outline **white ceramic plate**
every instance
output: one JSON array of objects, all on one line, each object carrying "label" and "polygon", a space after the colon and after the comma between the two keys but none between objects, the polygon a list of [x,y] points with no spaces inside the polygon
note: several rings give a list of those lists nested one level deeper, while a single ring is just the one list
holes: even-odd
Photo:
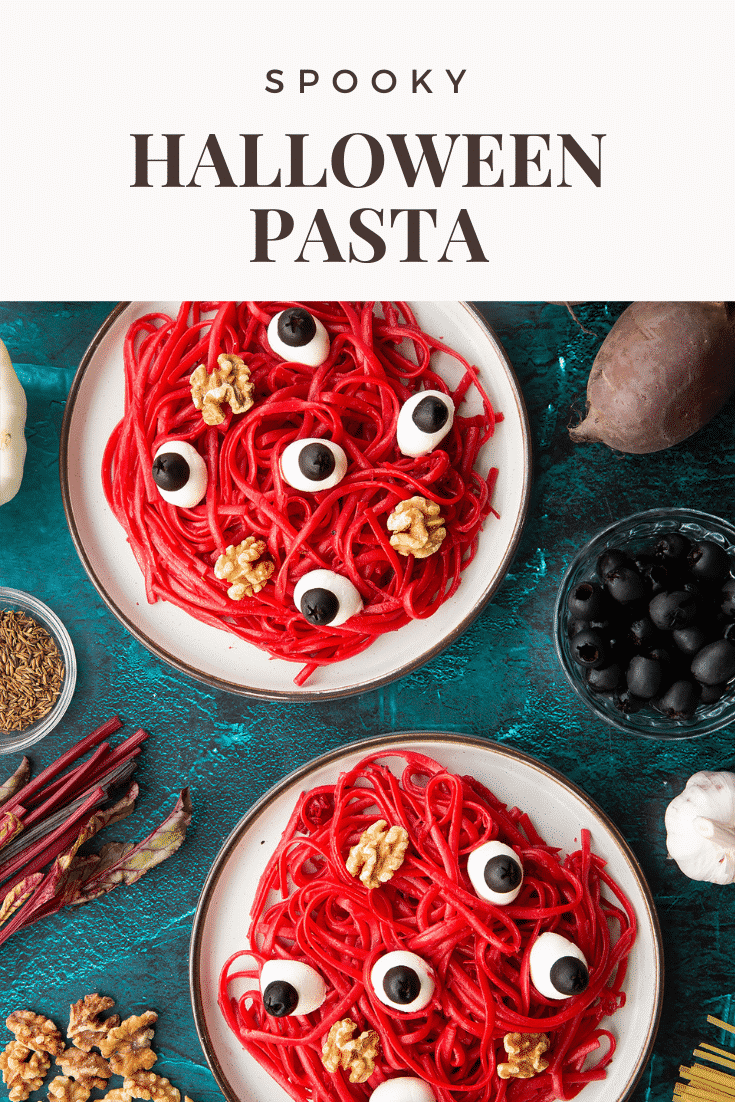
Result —
[{"label": "white ceramic plate", "polygon": [[[500,468],[493,503],[501,518],[488,517],[475,559],[464,572],[458,592],[427,620],[418,620],[379,638],[355,660],[319,668],[302,688],[293,684],[299,665],[275,658],[224,630],[202,624],[174,605],[164,602],[147,604],[143,578],[123,531],[106,503],[100,477],[104,448],[124,409],[123,340],[133,319],[151,312],[176,313],[180,304],[166,301],[121,304],[108,318],[85,355],[70,391],[62,429],[60,467],[63,499],[70,530],[81,559],[94,585],[115,615],[148,648],[171,665],[207,683],[239,693],[277,699],[322,699],[352,694],[382,685],[421,665],[452,642],[479,613],[505,575],[517,545],[527,511],[531,469],[530,437],[522,394],[501,345],[479,315],[463,302],[411,303],[421,327],[440,338],[479,367],[484,386],[494,406],[505,418],[479,457],[478,466],[485,474],[493,466]],[[439,356],[435,364],[453,382],[459,379],[453,359]],[[479,400],[473,390],[466,404],[470,413],[479,411]]]},{"label": "white ceramic plate", "polygon": [[242,1047],[226,1025],[217,1005],[217,985],[222,966],[233,953],[245,947],[250,909],[256,887],[301,791],[336,781],[339,773],[353,767],[367,753],[383,747],[403,747],[432,757],[456,773],[473,775],[505,802],[526,811],[546,842],[569,852],[578,847],[582,827],[591,831],[593,851],[605,858],[608,871],[631,900],[639,927],[625,981],[626,1005],[602,1024],[617,1037],[618,1048],[604,1081],[589,1084],[580,1097],[585,1102],[621,1102],[631,1094],[653,1048],[663,995],[663,961],[660,931],[650,891],[632,851],[611,821],[582,791],[553,769],[518,751],[482,740],[449,733],[402,732],[364,741],[333,751],[297,770],[264,795],[236,826],[216,860],[201,893],[193,928],[190,958],[190,986],[197,1029],[207,1059],[227,1102],[287,1102],[288,1096]]}]

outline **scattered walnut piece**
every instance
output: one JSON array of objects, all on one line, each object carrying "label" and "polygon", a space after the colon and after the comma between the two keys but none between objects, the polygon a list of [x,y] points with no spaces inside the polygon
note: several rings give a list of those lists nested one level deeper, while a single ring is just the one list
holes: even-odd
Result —
[{"label": "scattered walnut piece", "polygon": [[110,1059],[110,1067],[113,1073],[128,1076],[142,1069],[148,1070],[158,1058],[149,1046],[154,1034],[154,1026],[159,1015],[153,1011],[145,1011],[142,1015],[134,1016],[126,1019],[118,1026],[110,1030],[106,1037],[100,1040],[99,1047],[102,1054]]},{"label": "scattered walnut piece", "polygon": [[64,1076],[70,1077],[91,1088],[105,1089],[111,1074],[111,1070],[107,1060],[97,1053],[84,1051],[71,1045],[63,1054],[56,1057],[56,1062],[61,1068]]},{"label": "scattered walnut piece", "polygon": [[61,1032],[51,1020],[44,1016],[28,1010],[19,1010],[11,1013],[6,1022],[7,1027],[15,1036],[17,1041],[36,1052],[45,1052],[55,1056],[64,1051],[64,1044]]},{"label": "scattered walnut piece", "polygon": [[65,1076],[57,1076],[49,1082],[48,1093],[49,1102],[86,1102],[91,1093],[91,1088],[85,1083],[76,1081]]},{"label": "scattered walnut piece", "polygon": [[99,1045],[100,1040],[107,1036],[109,1030],[119,1025],[120,1021],[119,1015],[113,1015],[103,1019],[101,1015],[115,1005],[113,998],[92,993],[70,1006],[70,1015],[67,1033],[76,1047],[86,1052]]},{"label": "scattered walnut piece", "polygon": [[349,1079],[350,1083],[361,1083],[366,1081],[373,1072],[379,1048],[379,1037],[376,1031],[372,1030],[365,1031],[353,1039],[353,1035],[358,1026],[349,1017],[335,1023],[330,1030],[322,1050],[322,1061],[327,1070],[333,1073],[340,1067],[350,1071]]},{"label": "scattered walnut piece", "polygon": [[123,1089],[128,1092],[130,1098],[149,1100],[153,1102],[180,1102],[181,1095],[179,1090],[171,1084],[167,1078],[155,1074],[148,1071],[140,1070],[125,1078]]},{"label": "scattered walnut piece", "polygon": [[358,875],[367,889],[374,889],[390,879],[403,862],[409,839],[406,829],[400,826],[391,826],[386,832],[387,820],[380,819],[363,832],[358,843],[351,848],[346,863],[347,870],[354,876]]},{"label": "scattered walnut piece", "polygon": [[266,552],[266,543],[251,536],[236,546],[231,545],[227,547],[225,553],[219,556],[214,567],[215,576],[219,579],[229,581],[228,596],[234,600],[240,600],[245,596],[252,596],[261,590],[273,573],[276,565],[270,560],[260,558]]},{"label": "scattered walnut piece", "polygon": [[35,1051],[15,1039],[9,1043],[0,1055],[0,1066],[5,1084],[9,1087],[9,1102],[24,1102],[31,1092],[40,1088],[50,1064],[50,1056],[44,1052]]},{"label": "scattered walnut piece", "polygon": [[542,1072],[548,1067],[548,1061],[542,1060],[542,1054],[549,1049],[549,1036],[544,1033],[509,1033],[504,1036],[503,1042],[506,1052],[510,1058],[508,1062],[499,1064],[497,1070],[500,1077],[504,1079],[515,1077],[524,1079],[533,1077]]},{"label": "scattered walnut piece", "polygon": [[387,520],[387,529],[394,534],[390,538],[390,544],[401,554],[407,556],[411,553],[416,558],[426,558],[438,550],[446,535],[443,519],[440,514],[440,506],[421,496],[415,496],[398,503]]},{"label": "scattered walnut piece", "polygon": [[218,358],[218,366],[209,375],[206,364],[200,364],[190,376],[192,399],[195,408],[202,411],[202,417],[205,423],[211,426],[221,424],[225,418],[222,406],[228,403],[233,413],[244,413],[254,405],[253,396],[254,385],[250,380],[250,370],[241,358],[234,354],[222,353]]}]

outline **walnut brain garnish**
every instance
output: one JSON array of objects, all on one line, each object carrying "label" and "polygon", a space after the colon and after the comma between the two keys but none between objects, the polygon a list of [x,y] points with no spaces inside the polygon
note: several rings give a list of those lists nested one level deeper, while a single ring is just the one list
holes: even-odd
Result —
[{"label": "walnut brain garnish", "polygon": [[234,600],[240,600],[246,596],[252,596],[261,590],[274,572],[275,564],[270,560],[260,558],[266,551],[266,543],[251,536],[235,546],[228,546],[224,554],[220,555],[215,564],[214,571],[216,578],[230,582],[227,595]]},{"label": "walnut brain garnish", "polygon": [[192,399],[195,408],[201,411],[204,422],[211,426],[221,424],[225,418],[222,406],[229,405],[233,413],[237,414],[248,411],[254,404],[252,396],[255,385],[250,381],[250,370],[238,355],[222,353],[218,358],[218,366],[209,375],[206,364],[200,364],[190,376]]},{"label": "walnut brain garnish", "polygon": [[335,1023],[330,1030],[322,1050],[322,1061],[327,1070],[333,1073],[340,1067],[350,1071],[349,1078],[350,1083],[361,1083],[366,1081],[373,1072],[379,1049],[379,1037],[376,1031],[372,1030],[365,1031],[353,1040],[353,1035],[358,1026],[349,1017]]},{"label": "walnut brain garnish", "polygon": [[549,1049],[549,1036],[544,1033],[507,1033],[502,1041],[509,1058],[508,1062],[498,1064],[497,1070],[500,1077],[506,1079],[513,1077],[520,1078],[530,1078],[544,1071],[548,1066],[548,1061],[542,1060],[542,1054]]},{"label": "walnut brain garnish", "polygon": [[138,1071],[149,1069],[158,1058],[149,1046],[155,1032],[153,1028],[158,1016],[154,1011],[145,1011],[142,1015],[130,1017],[114,1028],[98,1043],[103,1056],[109,1057],[111,1071],[115,1074],[129,1076]]},{"label": "walnut brain garnish", "polygon": [[387,520],[387,529],[394,534],[390,538],[390,544],[401,554],[407,556],[411,554],[416,558],[425,558],[437,552],[447,534],[443,519],[440,514],[440,506],[421,496],[415,496],[398,503]]},{"label": "walnut brain garnish", "polygon": [[354,876],[358,875],[365,887],[372,890],[391,879],[394,873],[403,862],[409,839],[405,828],[395,825],[386,830],[387,822],[381,818],[364,831],[358,843],[351,847],[346,863],[347,870]]},{"label": "walnut brain garnish", "polygon": [[93,1046],[98,1046],[101,1039],[107,1036],[109,1030],[119,1025],[120,1021],[119,1015],[113,1015],[103,1019],[102,1014],[114,1006],[114,999],[94,993],[89,995],[70,1006],[70,1015],[67,1033],[77,1048],[89,1053]]},{"label": "walnut brain garnish", "polygon": [[9,1087],[9,1102],[24,1102],[31,1092],[40,1088],[50,1064],[50,1057],[47,1053],[35,1051],[15,1039],[8,1044],[0,1056],[0,1066],[5,1084]]},{"label": "walnut brain garnish", "polygon": [[72,1078],[90,1088],[95,1087],[104,1090],[111,1075],[111,1070],[107,1060],[97,1053],[91,1052],[85,1052],[71,1045],[63,1054],[56,1057],[56,1062],[61,1068],[64,1076]]},{"label": "walnut brain garnish", "polygon": [[64,1045],[61,1033],[52,1021],[44,1016],[27,1010],[18,1010],[10,1014],[6,1022],[7,1028],[14,1033],[16,1040],[36,1052],[46,1052],[55,1056],[64,1051]]},{"label": "walnut brain garnish", "polygon": [[85,1083],[76,1081],[64,1076],[58,1076],[50,1081],[48,1088],[49,1102],[86,1102],[91,1093],[91,1088]]}]

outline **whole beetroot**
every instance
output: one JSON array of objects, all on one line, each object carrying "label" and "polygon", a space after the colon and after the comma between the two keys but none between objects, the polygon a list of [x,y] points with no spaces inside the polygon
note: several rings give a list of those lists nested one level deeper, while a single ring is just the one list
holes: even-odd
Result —
[{"label": "whole beetroot", "polygon": [[615,323],[598,351],[588,380],[586,417],[569,432],[573,442],[600,441],[619,451],[629,453],[651,453],[671,447],[698,431],[716,415],[735,390],[735,304],[720,302],[637,302],[628,307]]}]

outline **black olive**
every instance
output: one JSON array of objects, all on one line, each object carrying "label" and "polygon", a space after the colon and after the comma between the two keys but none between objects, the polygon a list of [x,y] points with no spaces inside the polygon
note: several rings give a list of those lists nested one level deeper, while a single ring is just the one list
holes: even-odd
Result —
[{"label": "black olive", "polygon": [[581,631],[589,630],[591,628],[591,624],[589,621],[576,619],[572,619],[568,622],[567,631],[568,637],[571,639]]},{"label": "black olive", "polygon": [[650,618],[646,616],[637,619],[632,622],[628,630],[628,638],[635,647],[642,648],[649,647],[655,642],[658,637],[658,632]]},{"label": "black olive", "polygon": [[316,333],[316,323],[312,315],[305,309],[301,307],[293,307],[283,311],[278,318],[277,331],[278,336],[285,345],[292,347],[302,347],[308,344],[314,337]]},{"label": "black olive", "polygon": [[691,680],[680,680],[673,683],[658,701],[656,706],[663,714],[673,719],[684,719],[689,718],[694,714],[701,695],[696,685]]},{"label": "black olive", "polygon": [[684,558],[690,549],[691,544],[688,538],[677,532],[672,532],[664,535],[660,538],[655,548],[655,554],[663,559],[674,560],[678,560]]},{"label": "black olive", "polygon": [[622,673],[620,666],[615,663],[598,669],[592,668],[587,669],[585,676],[587,684],[591,691],[598,693],[606,693],[614,691],[620,685]]},{"label": "black olive", "polygon": [[661,685],[663,674],[662,666],[660,662],[642,655],[637,655],[632,658],[626,673],[626,680],[628,691],[635,696],[644,699],[650,699],[657,694]]},{"label": "black olive", "polygon": [[629,604],[642,598],[647,595],[646,587],[642,579],[635,569],[631,566],[622,565],[607,573],[605,577],[605,585],[611,597],[620,604]]},{"label": "black olive", "polygon": [[633,714],[639,711],[647,705],[648,701],[638,697],[626,690],[615,694],[614,701],[615,707],[625,715]]},{"label": "black olive", "polygon": [[584,962],[573,956],[567,956],[557,959],[551,967],[549,973],[549,977],[554,988],[565,995],[570,996],[583,992],[589,984],[589,974]]},{"label": "black olive", "polygon": [[275,1017],[282,1017],[292,1014],[298,1004],[299,996],[293,985],[283,980],[276,980],[268,984],[263,993],[263,1005],[268,1014]]},{"label": "black olive", "polygon": [[722,546],[710,540],[703,540],[693,546],[688,556],[688,561],[692,574],[699,580],[711,582],[717,582],[725,579],[729,570],[729,559],[728,554]]},{"label": "black olive", "polygon": [[629,562],[628,557],[625,552],[620,549],[614,548],[609,548],[600,555],[597,562],[597,570],[601,579],[605,580],[608,574]]},{"label": "black olive", "polygon": [[672,630],[685,627],[692,623],[697,613],[697,604],[694,595],[683,590],[670,593],[660,593],[653,597],[649,604],[649,615],[655,626],[661,630]]},{"label": "black olive", "polygon": [[413,411],[412,418],[416,426],[425,433],[434,433],[439,431],[447,422],[449,415],[449,411],[445,402],[433,395],[429,395],[418,402]]},{"label": "black olive", "polygon": [[484,880],[492,892],[505,893],[513,891],[521,882],[523,874],[520,864],[507,854],[498,854],[488,860],[484,869]]},{"label": "black olive", "polygon": [[722,586],[722,598],[721,609],[724,614],[729,617],[735,617],[735,578],[731,578]]},{"label": "black olive", "polygon": [[687,627],[673,630],[672,637],[677,647],[684,655],[693,656],[706,644],[711,635],[706,632],[700,625],[693,624]]},{"label": "black olive", "polygon": [[315,588],[306,591],[301,598],[300,609],[305,619],[316,626],[323,626],[329,624],[336,616],[339,610],[339,600],[333,592],[324,588]]},{"label": "black olive", "polygon": [[392,1002],[404,1005],[410,1004],[418,997],[421,990],[421,982],[420,978],[415,970],[405,965],[395,965],[387,970],[383,979],[383,988],[386,995]]},{"label": "black olive", "polygon": [[727,683],[735,674],[735,646],[726,639],[720,639],[703,647],[695,656],[691,665],[691,671],[697,681],[706,685],[713,685]]},{"label": "black olive", "polygon": [[572,617],[581,620],[594,620],[603,616],[605,608],[605,595],[602,587],[595,583],[589,582],[581,582],[574,587],[569,595],[567,603],[569,612]]},{"label": "black olive", "polygon": [[591,629],[577,634],[571,641],[571,652],[573,660],[578,664],[584,667],[601,667],[607,665],[609,661],[609,656],[605,640],[601,634]]},{"label": "black olive", "polygon": [[326,445],[315,441],[304,446],[298,453],[298,466],[303,475],[312,481],[321,481],[329,477],[335,469],[336,463],[333,451]]},{"label": "black olive", "polygon": [[159,488],[163,490],[173,492],[185,486],[190,476],[190,467],[185,458],[177,452],[165,452],[158,455],[152,464],[152,473],[154,481]]},{"label": "black olive", "polygon": [[700,702],[705,705],[717,702],[724,694],[726,687],[725,685],[702,685],[701,688]]}]

